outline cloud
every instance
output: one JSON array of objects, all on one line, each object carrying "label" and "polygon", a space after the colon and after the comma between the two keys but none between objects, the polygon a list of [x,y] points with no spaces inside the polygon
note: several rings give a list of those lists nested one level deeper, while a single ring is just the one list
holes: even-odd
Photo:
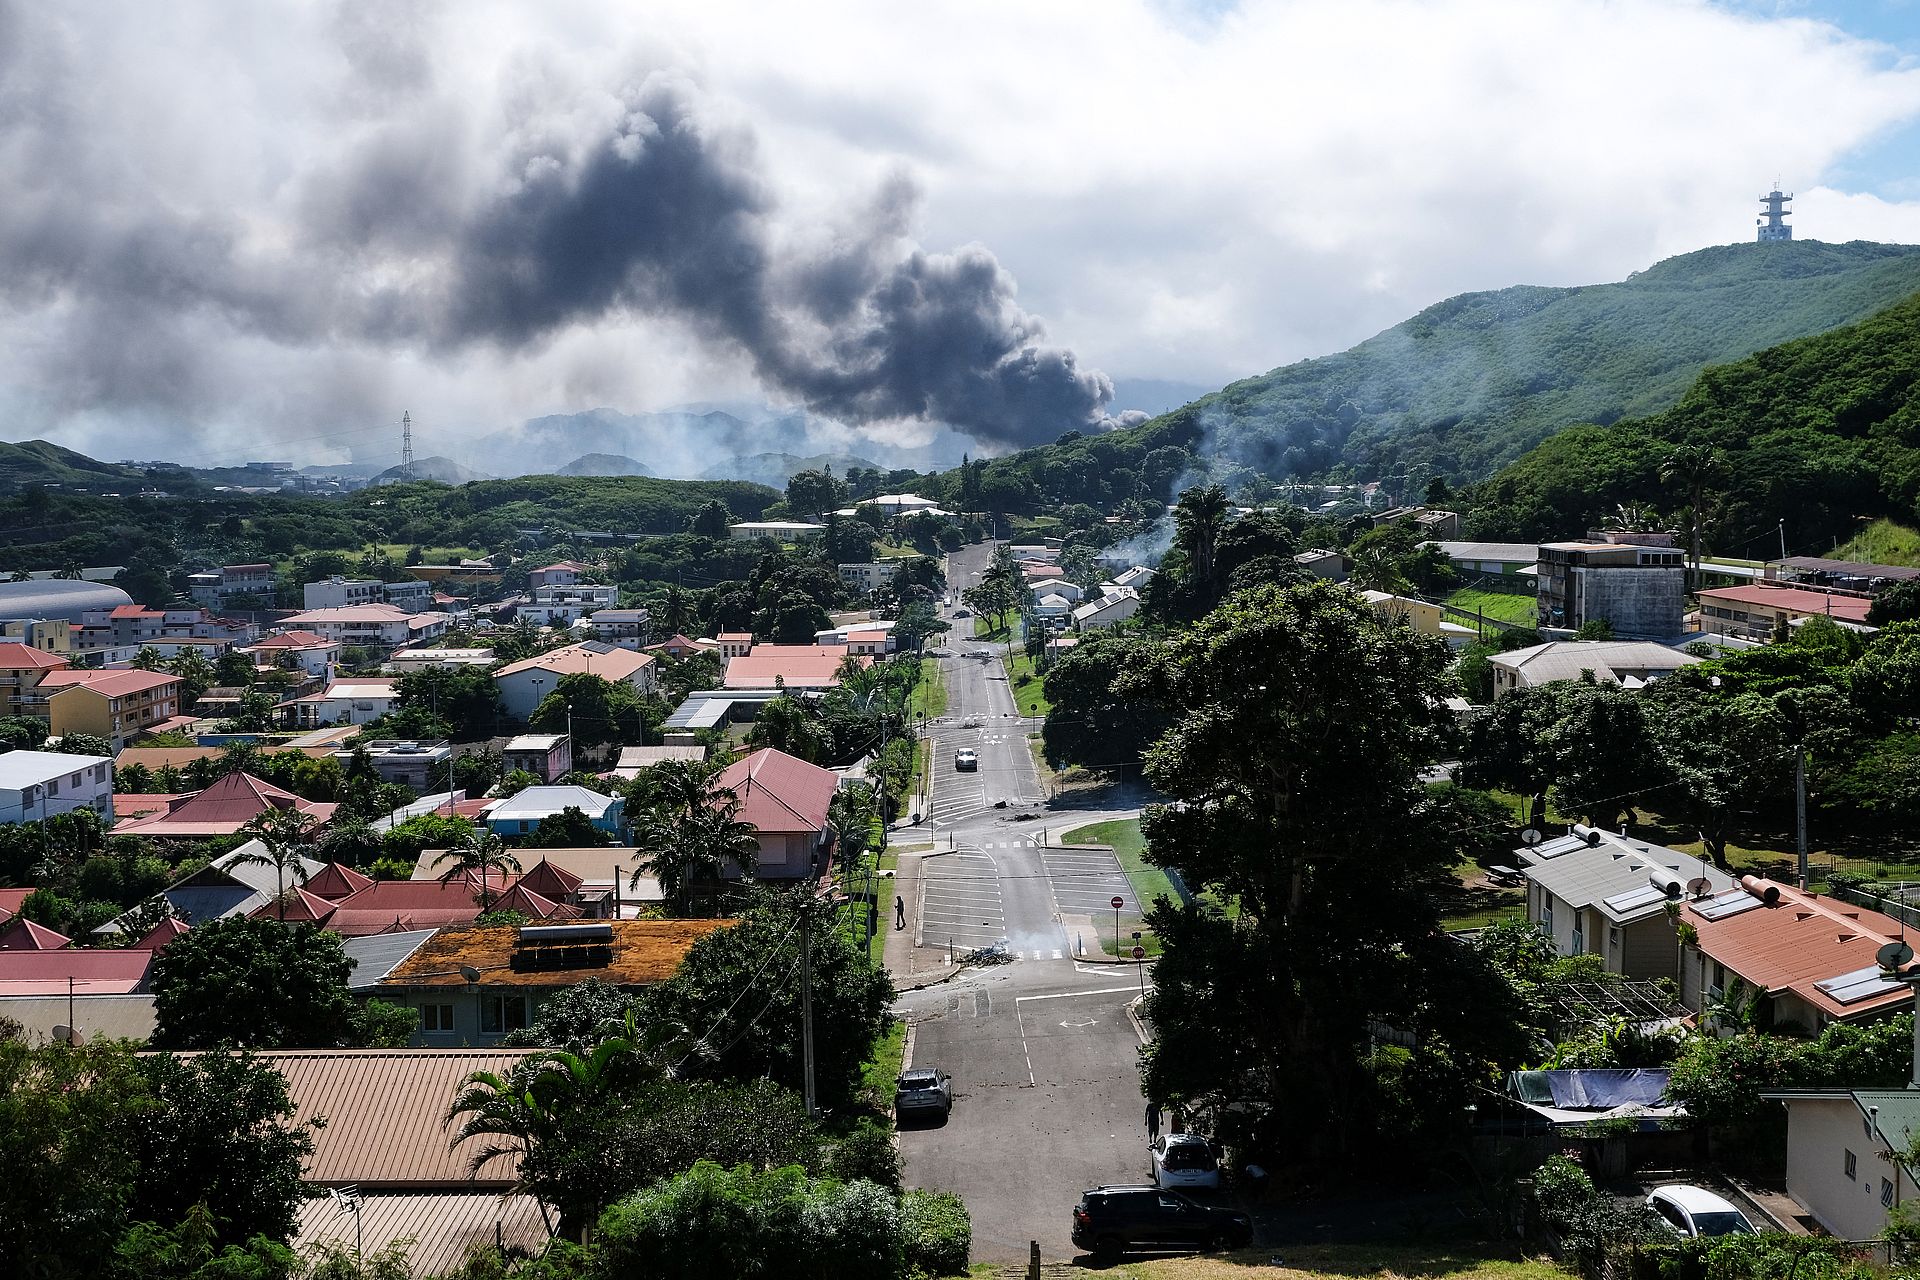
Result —
[{"label": "cloud", "polygon": [[541,413],[759,395],[892,437],[948,422],[996,449],[1102,421],[1115,374],[1214,382],[1340,348],[1462,289],[1616,279],[1664,255],[1751,236],[1752,198],[1776,174],[1800,192],[1802,238],[1914,238],[1920,206],[1835,182],[1847,158],[1920,116],[1920,75],[1889,50],[1822,24],[1674,0],[1304,0],[1219,6],[1132,0],[775,6],[708,0],[631,8],[603,3],[314,5],[266,13],[204,5],[40,6],[0,3],[0,400],[12,436],[47,434],[108,453],[305,456],[388,442],[398,411],[474,437]]}]

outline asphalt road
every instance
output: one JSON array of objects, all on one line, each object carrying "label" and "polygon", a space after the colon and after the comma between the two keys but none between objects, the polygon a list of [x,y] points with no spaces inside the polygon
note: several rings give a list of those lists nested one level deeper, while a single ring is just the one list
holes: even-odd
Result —
[{"label": "asphalt road", "polygon": [[[1042,836],[1100,815],[1053,813],[1027,743],[1033,724],[1018,718],[999,656],[967,657],[990,646],[971,637],[971,619],[955,619],[941,664],[949,693],[948,714],[933,725],[931,826],[895,834],[898,843],[934,842],[938,853],[923,860],[923,897],[914,930],[924,946],[952,942],[956,953],[1000,945],[1012,960],[968,969],[948,983],[903,995],[895,1010],[913,1026],[911,1064],[947,1070],[957,1099],[947,1124],[903,1128],[899,1142],[909,1185],[958,1192],[972,1212],[976,1260],[1022,1262],[1035,1239],[1048,1259],[1075,1256],[1069,1238],[1071,1208],[1085,1188],[1105,1182],[1138,1181],[1149,1173],[1136,1059],[1141,1041],[1127,1010],[1151,971],[1077,963],[1060,915],[1105,911],[1113,893],[1133,897],[1113,859],[1042,850]],[[955,596],[978,581],[991,547],[971,547],[949,557],[949,591]],[[978,771],[956,772],[952,759],[963,746],[979,753]]]}]

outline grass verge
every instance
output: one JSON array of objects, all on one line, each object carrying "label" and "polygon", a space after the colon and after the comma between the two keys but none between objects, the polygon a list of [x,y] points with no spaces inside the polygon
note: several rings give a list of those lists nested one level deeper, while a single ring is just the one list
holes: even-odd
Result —
[{"label": "grass verge", "polygon": [[1032,658],[1021,647],[1015,647],[1008,656],[1007,663],[1009,686],[1018,712],[1024,715],[1043,717],[1050,713],[1051,705],[1045,695],[1043,682]]},{"label": "grass verge", "polygon": [[931,658],[922,658],[920,678],[908,699],[906,711],[910,718],[921,716],[938,717],[945,714],[948,706],[948,695],[938,660]]},{"label": "grass verge", "polygon": [[1912,566],[1920,565],[1920,530],[1883,518],[1874,521],[1848,541],[1830,552],[1828,558],[1880,564]]},{"label": "grass verge", "polygon": [[[1137,901],[1146,907],[1162,896],[1177,902],[1179,898],[1164,871],[1146,862],[1144,856],[1146,845],[1137,819],[1122,819],[1093,824],[1069,830],[1060,837],[1061,844],[1104,844],[1112,847],[1116,858],[1129,878]],[[1136,925],[1143,933],[1140,943],[1152,957],[1160,954],[1160,941],[1142,922],[1130,924],[1127,917],[1122,915],[1123,933]],[[1110,934],[1103,945],[1111,942]]]},{"label": "grass verge", "polygon": [[902,1069],[906,1038],[906,1023],[898,1018],[892,1018],[883,1036],[876,1042],[872,1055],[862,1069],[862,1091],[875,1103],[876,1107],[891,1117],[896,1080]]},{"label": "grass verge", "polygon": [[973,620],[973,638],[994,641],[1006,641],[1009,637],[1009,630],[1007,625],[994,626],[988,618],[975,614]]},{"label": "grass verge", "polygon": [[1104,1273],[1115,1280],[1316,1280],[1321,1277],[1376,1280],[1413,1280],[1417,1277],[1438,1280],[1566,1280],[1572,1273],[1543,1258],[1527,1258],[1509,1244],[1487,1243],[1446,1245],[1313,1245],[1252,1249],[1211,1257],[1193,1257],[1129,1263]]},{"label": "grass verge", "polygon": [[1535,626],[1536,603],[1533,597],[1473,588],[1463,588],[1447,596],[1446,603],[1456,608],[1469,612],[1482,611],[1488,619],[1529,627]]}]

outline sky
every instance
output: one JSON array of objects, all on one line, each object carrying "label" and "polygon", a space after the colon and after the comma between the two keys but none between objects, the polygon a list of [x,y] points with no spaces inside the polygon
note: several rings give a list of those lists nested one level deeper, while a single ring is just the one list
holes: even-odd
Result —
[{"label": "sky", "polygon": [[1678,252],[1752,239],[1757,196],[1779,179],[1801,239],[1920,242],[1920,4],[1896,0],[975,0],[964,3],[500,2],[41,5],[0,3],[0,438],[46,438],[104,457],[321,462],[391,455],[404,409],[427,452],[463,457],[461,444],[543,414],[743,401],[803,409],[850,432],[907,446],[953,430],[987,453],[1127,420],[1129,385],[1152,378],[1204,388],[1347,346],[1463,290],[1612,281]]}]

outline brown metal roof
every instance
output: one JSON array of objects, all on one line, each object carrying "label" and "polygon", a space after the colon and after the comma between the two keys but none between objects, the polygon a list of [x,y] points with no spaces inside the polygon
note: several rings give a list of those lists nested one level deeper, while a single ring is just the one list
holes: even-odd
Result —
[{"label": "brown metal roof", "polygon": [[579,969],[515,969],[513,959],[519,937],[516,926],[475,926],[446,928],[422,946],[383,980],[383,987],[465,988],[462,966],[481,971],[481,985],[553,988],[573,985],[592,977],[618,986],[645,986],[671,978],[690,949],[701,937],[734,923],[728,920],[609,920],[613,936],[611,961],[605,966]]},{"label": "brown metal roof", "polygon": [[[441,1193],[382,1193],[362,1195],[358,1241],[368,1257],[396,1240],[412,1239],[407,1258],[410,1274],[420,1277],[447,1275],[459,1269],[473,1245],[494,1246],[497,1226],[501,1244],[534,1253],[546,1244],[548,1233],[538,1204],[531,1196],[505,1196],[485,1191]],[[293,1248],[303,1256],[321,1244],[332,1243],[351,1249],[356,1245],[355,1216],[325,1197],[303,1202],[298,1211],[298,1229]]]},{"label": "brown metal roof", "polygon": [[298,1124],[323,1115],[327,1124],[313,1133],[315,1148],[302,1177],[305,1183],[379,1188],[456,1189],[511,1186],[518,1166],[510,1159],[495,1160],[470,1181],[467,1166],[473,1153],[486,1145],[484,1138],[471,1139],[452,1151],[442,1117],[472,1071],[506,1074],[532,1051],[408,1049],[395,1050],[278,1051],[261,1054],[286,1076]]}]

